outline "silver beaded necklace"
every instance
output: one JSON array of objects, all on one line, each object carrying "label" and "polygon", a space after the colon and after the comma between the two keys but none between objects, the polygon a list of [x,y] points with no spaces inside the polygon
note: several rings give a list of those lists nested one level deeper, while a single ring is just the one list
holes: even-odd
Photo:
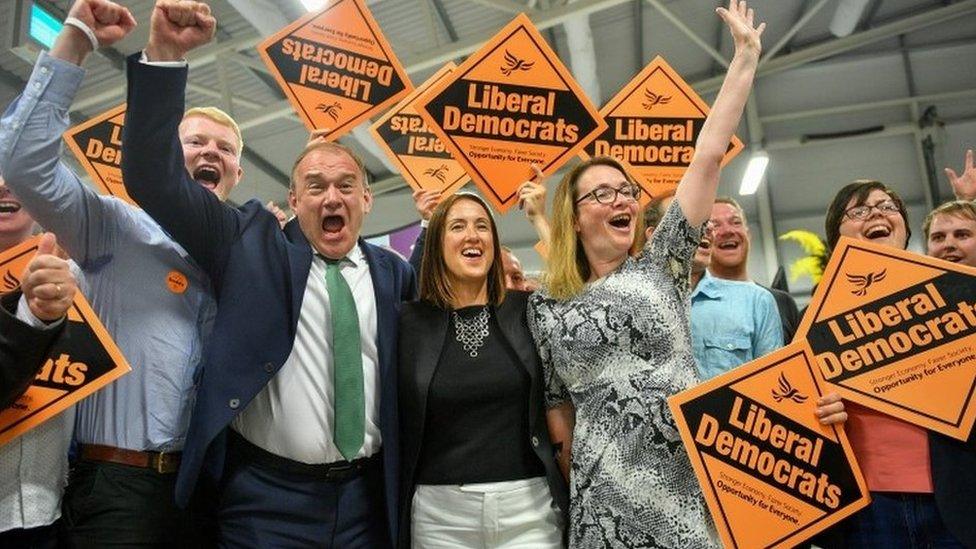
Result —
[{"label": "silver beaded necklace", "polygon": [[472,358],[478,356],[478,352],[484,344],[484,340],[489,334],[489,310],[486,304],[478,314],[468,318],[464,318],[455,311],[453,312],[453,316],[455,327],[455,336],[456,340]]}]

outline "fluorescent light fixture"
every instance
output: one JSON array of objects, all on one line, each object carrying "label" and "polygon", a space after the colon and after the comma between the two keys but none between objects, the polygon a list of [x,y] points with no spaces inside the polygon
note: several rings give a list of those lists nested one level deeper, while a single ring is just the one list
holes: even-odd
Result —
[{"label": "fluorescent light fixture", "polygon": [[40,5],[35,3],[31,5],[29,19],[29,37],[45,47],[49,49],[52,47],[63,25],[60,19]]},{"label": "fluorescent light fixture", "polygon": [[761,150],[754,152],[750,159],[743,176],[739,191],[739,195],[750,195],[755,193],[763,179],[770,159],[767,152]]},{"label": "fluorescent light fixture", "polygon": [[326,0],[300,0],[303,6],[310,12],[316,11],[322,8],[326,4]]}]

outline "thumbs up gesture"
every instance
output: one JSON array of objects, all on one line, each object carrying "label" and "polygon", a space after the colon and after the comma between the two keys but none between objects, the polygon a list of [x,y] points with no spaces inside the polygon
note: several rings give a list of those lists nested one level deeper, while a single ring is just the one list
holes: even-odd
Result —
[{"label": "thumbs up gesture", "polygon": [[71,305],[77,288],[77,283],[69,268],[68,262],[56,255],[56,238],[51,232],[42,236],[36,256],[29,264],[22,277],[21,287],[29,307],[34,316],[46,322],[52,322],[64,316]]}]

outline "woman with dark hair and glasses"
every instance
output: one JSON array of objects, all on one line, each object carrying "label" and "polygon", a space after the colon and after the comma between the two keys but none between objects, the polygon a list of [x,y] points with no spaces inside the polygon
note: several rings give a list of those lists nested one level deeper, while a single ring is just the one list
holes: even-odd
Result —
[{"label": "woman with dark hair and glasses", "polygon": [[[872,496],[872,504],[834,529],[818,543],[829,547],[867,548],[872,547],[944,547],[949,548],[964,547],[947,529],[940,516],[934,495],[936,491],[954,493],[953,485],[937,486],[933,483],[933,468],[936,464],[930,451],[930,435],[925,429],[851,402],[846,406],[849,417],[845,429]],[[825,230],[829,249],[833,250],[842,236],[902,249],[906,248],[911,234],[906,207],[898,194],[880,181],[858,179],[839,190],[828,208],[825,221]],[[955,494],[954,498],[965,497],[972,498],[973,494]]]},{"label": "woman with dark hair and glasses", "polygon": [[433,212],[428,226],[421,266],[420,301],[402,305],[399,336],[399,396],[402,458],[401,545],[429,548],[484,547],[562,548],[568,493],[551,445],[543,399],[543,370],[525,318],[528,293],[505,289],[501,252],[495,223],[485,202],[473,194],[457,194],[444,199]]}]

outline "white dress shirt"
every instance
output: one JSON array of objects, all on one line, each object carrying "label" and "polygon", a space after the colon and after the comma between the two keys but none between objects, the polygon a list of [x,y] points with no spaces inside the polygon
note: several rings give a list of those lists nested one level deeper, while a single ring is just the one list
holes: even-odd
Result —
[{"label": "white dress shirt", "polygon": [[[60,517],[60,506],[62,494],[67,482],[68,468],[68,448],[70,443],[76,408],[72,407],[0,447],[0,532],[16,529],[27,529],[50,525]],[[45,329],[52,329],[65,320],[48,325],[33,315],[22,296],[19,302],[16,317],[29,325]],[[81,273],[72,265],[76,278]]]},{"label": "white dress shirt", "polygon": [[[303,298],[293,349],[285,363],[275,376],[234,421],[231,427],[253,444],[276,455],[309,464],[328,463],[345,460],[333,442],[334,409],[333,354],[331,346],[332,325],[326,279],[326,261],[315,254]],[[371,456],[380,449],[379,408],[380,383],[378,367],[376,300],[368,263],[358,244],[340,264],[340,272],[348,284],[355,300],[359,320],[364,387],[365,433],[364,443],[357,457]]]}]

